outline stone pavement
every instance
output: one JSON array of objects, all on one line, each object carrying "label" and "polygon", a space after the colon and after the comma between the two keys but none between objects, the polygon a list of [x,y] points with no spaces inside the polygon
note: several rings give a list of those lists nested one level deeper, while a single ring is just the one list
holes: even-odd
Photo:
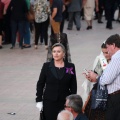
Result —
[{"label": "stone pavement", "polygon": [[[18,45],[16,45],[16,49],[10,50],[11,45],[3,45],[4,48],[0,50],[0,120],[38,120],[39,118],[39,112],[37,108],[34,106],[36,105],[35,101],[36,85],[40,72],[42,65],[46,60],[46,58],[47,50],[45,50],[44,45],[39,45],[39,47],[36,51],[33,46],[31,48],[27,49],[22,49],[24,50],[19,49]],[[111,35],[117,33],[119,34],[120,30],[120,24],[115,22],[113,22],[113,30],[111,30],[105,29],[105,21],[104,19],[104,24],[99,24],[94,19],[93,24],[93,29],[91,30],[86,30],[87,25],[85,21],[81,22],[82,26],[80,31],[76,30],[75,26],[74,26],[72,31],[68,31],[66,28],[67,28],[67,20],[65,24],[65,29],[64,32],[67,33],[70,46],[72,61],[75,64],[76,68],[77,77],[78,85],[78,94],[83,95],[83,89],[81,86],[85,78],[82,74],[84,68],[88,69],[92,69],[92,65],[95,58],[100,52],[100,47],[103,41],[104,41]],[[13,115],[7,114],[11,112],[15,112],[17,114]],[[33,39],[32,38],[32,42],[33,44]]]}]

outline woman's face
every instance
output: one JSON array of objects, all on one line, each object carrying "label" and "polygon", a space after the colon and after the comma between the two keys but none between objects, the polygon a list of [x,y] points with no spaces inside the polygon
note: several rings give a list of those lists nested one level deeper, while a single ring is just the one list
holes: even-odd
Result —
[{"label": "woman's face", "polygon": [[109,53],[108,52],[107,48],[102,48],[103,55],[104,55],[107,60],[110,60],[111,58]]},{"label": "woman's face", "polygon": [[59,60],[63,60],[63,59],[65,55],[65,54],[61,46],[57,46],[52,49],[52,53],[54,60],[59,61]]}]

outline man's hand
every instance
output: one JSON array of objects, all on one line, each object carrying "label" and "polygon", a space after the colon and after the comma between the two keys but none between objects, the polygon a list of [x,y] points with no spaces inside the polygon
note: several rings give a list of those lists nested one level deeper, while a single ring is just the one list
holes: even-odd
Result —
[{"label": "man's hand", "polygon": [[96,76],[97,78],[98,75],[97,74],[90,70],[89,72],[88,70],[88,74],[86,78],[90,81],[93,82],[97,82]]}]

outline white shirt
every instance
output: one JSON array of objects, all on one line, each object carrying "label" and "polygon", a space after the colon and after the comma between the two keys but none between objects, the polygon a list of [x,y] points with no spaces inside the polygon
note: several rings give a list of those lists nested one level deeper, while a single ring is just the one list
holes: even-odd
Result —
[{"label": "white shirt", "polygon": [[120,50],[118,50],[112,57],[111,61],[110,62],[107,66],[100,78],[100,85],[107,85],[108,93],[109,94],[114,92],[120,90]]}]

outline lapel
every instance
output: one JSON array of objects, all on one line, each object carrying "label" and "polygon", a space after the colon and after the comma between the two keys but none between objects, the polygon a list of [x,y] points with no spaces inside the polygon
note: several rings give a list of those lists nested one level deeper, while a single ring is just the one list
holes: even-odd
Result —
[{"label": "lapel", "polygon": [[54,65],[54,61],[53,59],[50,63],[49,67],[53,75],[58,79],[58,76]]}]

